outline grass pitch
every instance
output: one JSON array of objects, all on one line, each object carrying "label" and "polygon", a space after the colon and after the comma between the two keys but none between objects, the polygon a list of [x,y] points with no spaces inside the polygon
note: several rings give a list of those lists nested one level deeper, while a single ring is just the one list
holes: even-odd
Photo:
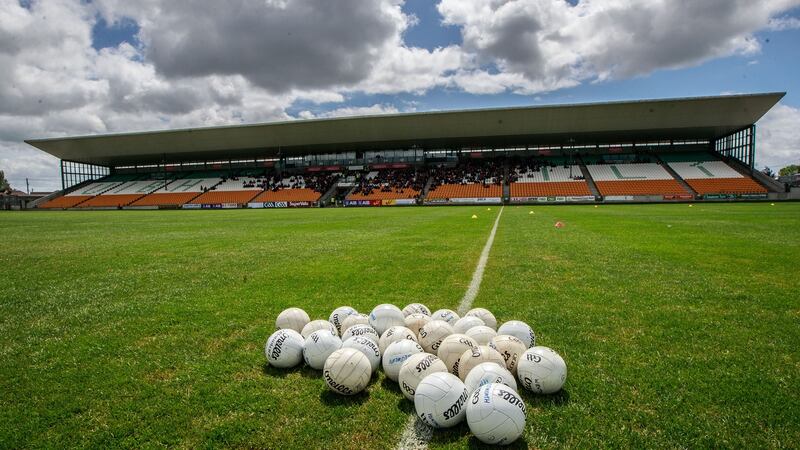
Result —
[{"label": "grass pitch", "polygon": [[[305,368],[284,371],[266,367],[263,348],[278,313],[287,306],[301,306],[314,318],[325,318],[337,306],[350,305],[365,313],[379,303],[425,302],[432,309],[457,307],[499,208],[431,207],[262,211],[148,211],[0,213],[0,281],[0,447],[207,447],[383,448],[395,445],[414,406],[379,371],[364,394],[347,399],[328,392],[318,372]],[[800,252],[800,204],[699,204],[690,209],[687,205],[507,207],[502,216],[479,296],[473,305],[490,308],[500,320],[521,319],[534,326],[539,344],[556,348],[569,364],[566,388],[558,395],[539,397],[523,392],[528,408],[527,428],[519,447],[791,447],[800,442],[800,282],[796,257]],[[464,425],[434,435],[431,447],[464,447],[478,444]],[[567,224],[562,230],[552,227],[557,219]]]}]

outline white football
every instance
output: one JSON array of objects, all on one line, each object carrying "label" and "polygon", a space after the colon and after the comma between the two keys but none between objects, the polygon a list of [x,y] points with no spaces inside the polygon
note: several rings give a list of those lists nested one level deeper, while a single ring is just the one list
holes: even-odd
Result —
[{"label": "white football", "polygon": [[325,360],[335,351],[342,347],[342,343],[341,339],[329,330],[319,330],[312,333],[305,340],[303,351],[303,357],[307,365],[317,370],[321,370],[324,366]]},{"label": "white football", "polygon": [[487,444],[503,445],[512,443],[520,437],[525,430],[526,408],[521,397],[506,385],[497,383],[492,383],[485,385],[473,392],[466,406],[466,419],[471,432],[481,441]]},{"label": "white football", "polygon": [[342,348],[354,348],[362,352],[368,359],[370,363],[372,372],[375,372],[379,366],[381,361],[381,354],[378,345],[374,340],[361,336],[355,336],[357,337],[352,337],[343,342]]},{"label": "white football", "polygon": [[494,338],[497,334],[494,330],[489,327],[484,325],[485,326],[479,326],[473,327],[466,331],[464,334],[474,339],[480,345],[488,345],[492,338]]},{"label": "white football", "polygon": [[375,307],[369,315],[369,324],[381,335],[388,329],[393,326],[405,326],[405,316],[401,310],[394,305],[388,304],[382,304]]},{"label": "white football", "polygon": [[490,341],[489,346],[495,349],[502,355],[505,360],[506,365],[505,366],[511,373],[516,374],[518,364],[521,359],[523,354],[527,349],[525,343],[516,337],[508,335],[497,335]]},{"label": "white football", "polygon": [[410,357],[415,354],[425,352],[417,342],[409,340],[400,340],[389,345],[386,350],[382,355],[382,367],[387,377],[393,381],[398,381],[399,372],[404,362]]},{"label": "white football", "polygon": [[299,333],[301,332],[304,326],[310,322],[310,317],[305,311],[299,308],[288,308],[279,314],[276,319],[276,329],[291,329]]},{"label": "white football", "polygon": [[369,317],[365,314],[356,313],[348,316],[343,320],[341,327],[341,331],[340,336],[344,336],[347,329],[355,325],[369,325]]},{"label": "white football", "polygon": [[326,320],[314,320],[305,325],[302,330],[301,333],[304,339],[306,338],[314,332],[320,330],[328,330],[337,335],[339,334],[335,326],[330,322]]},{"label": "white football", "polygon": [[465,316],[472,316],[480,318],[484,323],[487,326],[493,329],[497,330],[497,321],[494,315],[488,310],[484,308],[474,308],[467,312]]},{"label": "white football", "polygon": [[379,340],[379,336],[376,330],[369,325],[365,324],[358,324],[347,328],[342,336],[342,340],[345,341],[353,337],[365,337],[373,340],[377,343]]},{"label": "white football", "polygon": [[416,388],[423,378],[432,373],[441,372],[447,372],[447,369],[443,362],[435,355],[428,353],[418,353],[410,356],[402,365],[398,375],[398,382],[404,396],[408,399],[413,401]]},{"label": "white football", "polygon": [[484,326],[485,324],[481,319],[475,316],[465,316],[456,321],[453,328],[456,333],[464,334],[468,330],[477,326]]},{"label": "white football", "polygon": [[440,320],[432,320],[421,329],[419,335],[419,342],[425,351],[429,353],[436,354],[441,343],[444,338],[454,333],[451,326],[445,322]]},{"label": "white football", "polygon": [[382,354],[390,344],[397,341],[405,339],[411,340],[417,343],[417,338],[416,333],[404,326],[393,326],[384,332],[381,336],[378,343]]},{"label": "white football", "polygon": [[418,417],[429,426],[436,428],[449,428],[463,421],[465,417],[465,407],[469,394],[463,382],[457,376],[444,372],[429,374],[417,386],[414,397],[415,409]]},{"label": "white football", "polygon": [[304,342],[303,338],[299,333],[292,329],[282,329],[273,333],[268,339],[265,346],[265,352],[269,365],[280,368],[288,368],[296,366],[302,361],[303,355],[303,348]]},{"label": "white football", "polygon": [[341,306],[333,311],[329,317],[329,322],[333,324],[336,327],[338,335],[341,335],[342,331],[342,325],[345,319],[349,316],[358,313],[355,309],[349,306]]},{"label": "white football", "polygon": [[412,314],[423,314],[429,316],[432,314],[429,308],[423,304],[419,303],[411,303],[405,307],[402,311],[406,317]]},{"label": "white football", "polygon": [[522,356],[517,368],[517,375],[520,381],[525,388],[539,394],[551,394],[557,392],[562,388],[567,376],[567,369],[566,364],[562,357],[556,352],[548,347],[541,346],[537,346],[527,350]]},{"label": "white football", "polygon": [[526,346],[528,348],[535,346],[535,334],[532,328],[524,322],[515,320],[514,320],[503,323],[497,331],[497,335],[510,335],[516,337],[522,341]]},{"label": "white football", "polygon": [[342,348],[335,351],[329,356],[324,365],[323,372],[323,378],[330,389],[334,392],[344,395],[353,395],[362,391],[367,385],[370,379],[372,373],[370,363],[366,356],[358,350],[351,348]]},{"label": "white football", "polygon": [[476,348],[478,345],[474,340],[463,334],[451,334],[442,341],[437,351],[437,355],[446,365],[450,373],[458,376],[458,370],[459,360],[466,350]]},{"label": "white football", "polygon": [[465,351],[462,355],[459,361],[459,372],[458,376],[463,380],[465,380],[471,370],[479,364],[485,362],[494,362],[502,366],[505,366],[505,361],[500,353],[488,346],[481,345],[476,348]]},{"label": "white football", "polygon": [[441,320],[446,322],[452,326],[461,317],[457,313],[449,309],[440,309],[431,314],[432,320]]},{"label": "white football", "polygon": [[496,383],[505,384],[517,392],[517,384],[513,374],[504,367],[494,362],[485,362],[477,365],[470,371],[465,380],[465,384],[470,392],[472,392],[485,384]]},{"label": "white football", "polygon": [[419,332],[426,324],[432,320],[430,316],[418,313],[415,313],[410,315],[405,318],[405,326],[409,329],[416,333],[419,339]]}]

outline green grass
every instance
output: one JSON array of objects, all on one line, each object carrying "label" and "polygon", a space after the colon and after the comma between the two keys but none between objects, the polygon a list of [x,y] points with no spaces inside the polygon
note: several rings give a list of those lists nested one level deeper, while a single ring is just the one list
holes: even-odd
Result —
[{"label": "green grass", "polygon": [[[326,318],[334,307],[347,304],[367,313],[377,303],[425,302],[433,309],[458,306],[498,209],[467,207],[257,211],[148,211],[0,213],[0,283],[0,447],[208,447],[383,448],[395,444],[413,407],[379,371],[364,394],[345,399],[328,392],[318,372],[308,369],[276,370],[266,366],[262,348],[281,309],[300,305],[314,318]],[[529,414],[521,447],[794,447],[800,440],[800,282],[796,257],[800,252],[800,204],[699,204],[690,209],[686,205],[506,207],[475,306],[491,308],[500,320],[523,319],[536,329],[539,344],[556,348],[567,361],[570,375],[561,394],[539,397],[524,392]],[[433,436],[432,448],[476,445],[465,424]],[[557,219],[567,224],[562,230],[552,227]]]}]

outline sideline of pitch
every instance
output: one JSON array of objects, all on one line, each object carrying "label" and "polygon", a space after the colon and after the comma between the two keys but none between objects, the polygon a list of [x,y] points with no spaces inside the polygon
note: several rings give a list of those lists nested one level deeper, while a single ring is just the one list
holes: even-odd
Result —
[{"label": "sideline of pitch", "polygon": [[[473,302],[478,294],[490,252],[494,241],[500,218],[505,206],[501,206],[485,245],[482,251],[475,269],[469,286],[461,300],[456,312],[461,316],[470,310]],[[419,450],[426,449],[433,434],[433,429],[421,421],[416,414],[412,414],[408,421],[399,441],[396,447],[397,450],[415,449]]]}]

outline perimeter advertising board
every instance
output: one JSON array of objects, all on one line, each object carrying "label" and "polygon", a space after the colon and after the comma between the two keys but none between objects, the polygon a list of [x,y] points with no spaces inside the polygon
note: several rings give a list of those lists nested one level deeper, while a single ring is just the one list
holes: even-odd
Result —
[{"label": "perimeter advertising board", "polygon": [[344,203],[345,206],[382,206],[382,200],[345,200]]},{"label": "perimeter advertising board", "polygon": [[254,208],[258,209],[263,208],[298,208],[309,207],[313,206],[313,203],[308,201],[294,201],[290,202],[251,202],[247,204],[247,208]]},{"label": "perimeter advertising board", "polygon": [[480,197],[478,198],[450,198],[449,202],[453,204],[499,204],[502,202],[500,197]]}]

